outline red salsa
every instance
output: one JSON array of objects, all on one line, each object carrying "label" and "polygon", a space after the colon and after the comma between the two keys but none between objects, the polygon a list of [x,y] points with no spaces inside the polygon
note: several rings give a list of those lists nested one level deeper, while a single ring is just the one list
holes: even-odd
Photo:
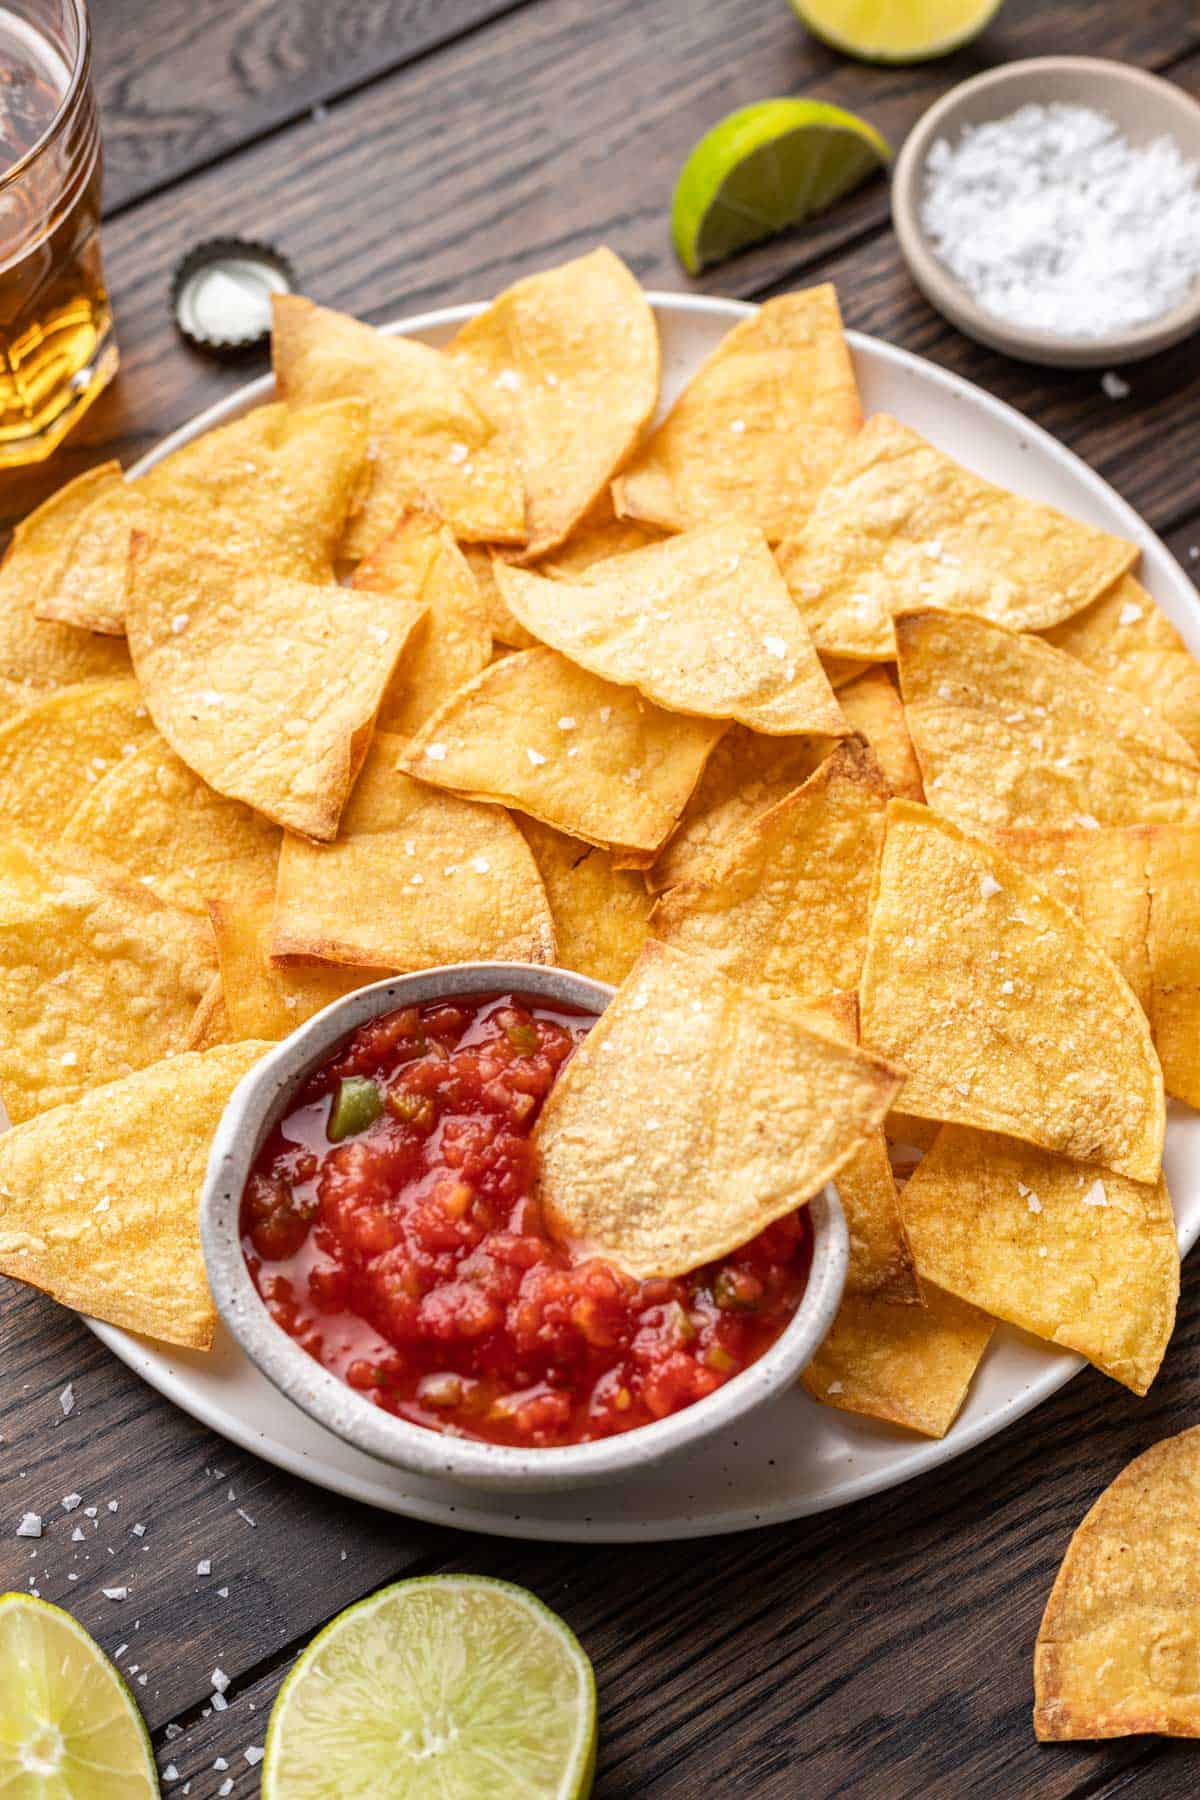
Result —
[{"label": "red salsa", "polygon": [[602,1259],[576,1260],[548,1231],[537,1198],[533,1126],[557,1074],[595,1019],[508,995],[476,996],[397,1011],[361,1026],[307,1083],[256,1159],[241,1202],[242,1242],[250,1273],[271,1315],[311,1356],[386,1410],[425,1427],[509,1445],[550,1446],[596,1439],[662,1418],[713,1391],[756,1359],[784,1330],[804,1290],[811,1256],[811,1226],[803,1209],[773,1224],[741,1250],[684,1278],[637,1281]]}]

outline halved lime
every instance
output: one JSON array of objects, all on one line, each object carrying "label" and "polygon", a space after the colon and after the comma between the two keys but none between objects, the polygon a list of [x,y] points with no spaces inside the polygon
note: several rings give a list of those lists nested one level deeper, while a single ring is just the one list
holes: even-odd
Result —
[{"label": "halved lime", "polygon": [[690,274],[726,258],[750,244],[772,236],[831,205],[891,158],[888,143],[873,126],[845,109],[816,101],[783,98],[759,102],[732,112],[702,137],[685,161],[675,188],[671,216],[672,236],[678,256]]},{"label": "halved lime", "polygon": [[1004,0],[790,0],[794,11],[809,29],[828,44],[852,56],[869,61],[906,63],[940,57],[962,46],[984,29]]},{"label": "halved lime", "polygon": [[344,1610],[318,1635],[299,1658],[278,1695],[268,1729],[263,1767],[262,1800],[485,1800],[585,1800],[592,1787],[596,1737],[595,1684],[590,1662],[564,1622],[522,1587],[477,1576],[437,1576],[401,1581]]},{"label": "halved lime", "polygon": [[159,1784],[149,1737],[131,1693],[113,1665],[83,1627],[61,1609],[22,1592],[0,1595],[0,1796],[16,1800],[158,1800]]}]

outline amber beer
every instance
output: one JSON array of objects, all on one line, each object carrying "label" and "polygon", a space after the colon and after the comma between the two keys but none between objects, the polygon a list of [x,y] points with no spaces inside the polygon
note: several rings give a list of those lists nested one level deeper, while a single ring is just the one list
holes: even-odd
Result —
[{"label": "amber beer", "polygon": [[100,257],[101,147],[90,74],[90,35],[84,0],[0,0],[0,466],[36,461],[46,457],[111,378],[118,363]]}]

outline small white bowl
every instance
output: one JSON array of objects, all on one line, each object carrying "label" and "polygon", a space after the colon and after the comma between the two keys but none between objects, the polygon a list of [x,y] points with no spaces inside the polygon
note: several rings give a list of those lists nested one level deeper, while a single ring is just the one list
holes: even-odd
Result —
[{"label": "small white bowl", "polygon": [[1129,141],[1140,145],[1164,136],[1172,137],[1188,160],[1200,160],[1200,106],[1179,87],[1139,68],[1101,59],[1061,56],[1031,59],[1005,65],[961,83],[926,112],[906,140],[894,166],[891,197],[893,223],[911,276],[930,303],[966,334],[991,347],[1025,361],[1060,367],[1108,367],[1149,357],[1180,342],[1200,326],[1200,281],[1185,301],[1160,317],[1128,331],[1099,338],[1076,339],[1013,324],[983,309],[943,263],[925,235],[920,218],[928,150],[942,137],[956,144],[965,129],[1008,116],[1024,104],[1062,102],[1089,107],[1112,118]]},{"label": "small white bowl", "polygon": [[336,1001],[281,1042],[244,1077],[228,1102],[212,1146],[202,1197],[201,1234],[209,1284],[221,1317],[247,1356],[288,1399],[357,1449],[413,1473],[492,1490],[553,1491],[619,1478],[719,1434],[795,1380],[825,1337],[842,1297],[848,1260],[848,1235],[843,1211],[832,1183],[810,1203],[814,1238],[812,1264],[804,1295],[787,1329],[760,1358],[714,1393],[657,1422],[586,1444],[528,1450],[447,1435],[407,1422],[380,1409],[319,1364],[273,1321],[251,1281],[242,1252],[239,1218],[242,1193],[254,1158],[302,1083],[360,1023],[389,1011],[449,996],[514,991],[554,1004],[601,1013],[613,994],[609,986],[560,969],[516,963],[480,963],[457,965],[386,979]]}]

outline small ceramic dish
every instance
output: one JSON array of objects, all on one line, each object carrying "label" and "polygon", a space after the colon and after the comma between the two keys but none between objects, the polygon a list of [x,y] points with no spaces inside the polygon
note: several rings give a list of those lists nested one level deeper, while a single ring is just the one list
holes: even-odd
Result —
[{"label": "small ceramic dish", "polygon": [[803,1298],[786,1330],[760,1358],[714,1393],[659,1421],[598,1441],[543,1450],[501,1446],[424,1429],[381,1410],[316,1362],[272,1320],[252,1283],[242,1252],[238,1219],[242,1192],[254,1158],[300,1085],[350,1031],[379,1014],[449,996],[517,991],[553,1005],[601,1013],[614,992],[603,984],[563,970],[523,964],[483,962],[440,968],[378,982],[336,1001],[297,1029],[253,1067],[231,1096],[213,1141],[202,1199],[201,1234],[209,1284],[222,1318],[242,1349],[279,1391],[324,1426],[358,1449],[409,1472],[493,1490],[554,1491],[622,1477],[730,1429],[744,1415],[791,1384],[810,1360],[833,1320],[845,1284],[849,1233],[832,1184],[810,1203],[814,1237],[812,1265]]},{"label": "small ceramic dish", "polygon": [[1195,284],[1187,299],[1167,313],[1134,329],[1103,337],[1072,338],[1012,323],[983,309],[939,258],[920,224],[927,158],[933,143],[943,138],[956,145],[965,129],[1006,117],[1025,104],[1061,102],[1087,107],[1111,117],[1131,144],[1142,144],[1166,136],[1174,139],[1187,160],[1200,160],[1200,106],[1178,86],[1135,67],[1101,59],[1063,56],[1032,59],[1005,65],[963,82],[927,111],[906,139],[895,165],[892,183],[892,218],[911,277],[931,304],[961,330],[983,343],[1022,360],[1061,367],[1107,367],[1148,357],[1181,341],[1200,326],[1200,281]]}]

